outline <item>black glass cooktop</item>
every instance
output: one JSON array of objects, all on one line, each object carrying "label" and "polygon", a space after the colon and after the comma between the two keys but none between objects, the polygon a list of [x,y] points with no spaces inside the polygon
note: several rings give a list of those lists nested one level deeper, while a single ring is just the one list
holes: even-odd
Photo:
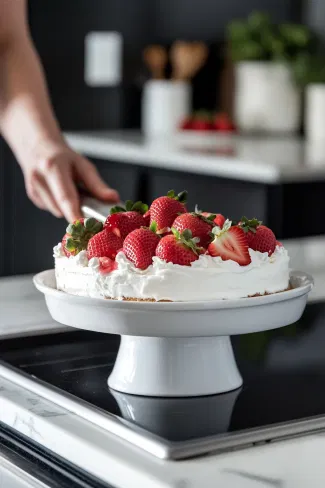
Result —
[{"label": "black glass cooktop", "polygon": [[11,365],[94,405],[102,410],[124,418],[170,441],[181,441],[264,426],[321,415],[325,415],[325,304],[312,304],[307,307],[301,320],[291,326],[277,330],[240,336],[233,338],[234,349],[238,365],[245,383],[241,389],[227,394],[198,398],[176,399],[165,399],[136,397],[108,391],[107,379],[113,367],[119,344],[119,337],[110,335],[77,331],[52,335],[6,340],[0,346],[0,358]]}]

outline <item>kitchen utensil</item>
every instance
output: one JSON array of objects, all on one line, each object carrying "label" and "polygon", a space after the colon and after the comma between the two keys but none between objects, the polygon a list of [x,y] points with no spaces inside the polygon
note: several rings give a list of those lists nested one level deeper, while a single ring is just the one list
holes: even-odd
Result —
[{"label": "kitchen utensil", "polygon": [[208,56],[208,49],[205,43],[201,42],[192,42],[192,43],[181,41],[177,41],[171,46],[170,57],[172,68],[172,79],[177,80],[188,81],[192,79],[203,66]]},{"label": "kitchen utensil", "polygon": [[165,78],[165,70],[167,62],[167,54],[166,50],[163,46],[157,45],[151,45],[144,49],[143,58],[145,63],[149,69],[154,80],[160,80]]},{"label": "kitchen utensil", "polygon": [[201,396],[235,390],[242,385],[242,379],[236,364],[229,336],[279,328],[297,321],[301,316],[305,308],[308,294],[313,286],[313,280],[309,275],[299,272],[291,272],[291,289],[280,293],[256,297],[226,300],[187,302],[136,302],[87,298],[72,295],[56,290],[55,270],[47,270],[33,277],[36,288],[44,294],[48,308],[53,319],[62,324],[82,329],[121,335],[122,339],[119,351],[113,371],[107,382],[112,389],[125,393],[148,396],[171,397]]}]

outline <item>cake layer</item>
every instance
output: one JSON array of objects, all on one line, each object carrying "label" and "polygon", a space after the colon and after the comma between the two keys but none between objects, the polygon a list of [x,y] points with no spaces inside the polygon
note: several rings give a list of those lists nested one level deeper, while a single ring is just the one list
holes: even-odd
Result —
[{"label": "cake layer", "polygon": [[96,257],[88,261],[86,252],[82,251],[75,257],[67,258],[63,253],[59,244],[54,250],[57,287],[65,292],[83,296],[122,299],[145,299],[177,301],[199,301],[240,298],[254,295],[279,292],[288,288],[289,282],[289,257],[285,248],[278,246],[272,256],[249,249],[251,263],[246,266],[241,266],[232,260],[224,261],[219,257],[203,255],[189,266],[181,266],[165,262],[156,257],[153,258],[153,264],[143,271],[136,268],[121,251],[116,258],[118,269],[106,274],[100,272],[99,261]]}]

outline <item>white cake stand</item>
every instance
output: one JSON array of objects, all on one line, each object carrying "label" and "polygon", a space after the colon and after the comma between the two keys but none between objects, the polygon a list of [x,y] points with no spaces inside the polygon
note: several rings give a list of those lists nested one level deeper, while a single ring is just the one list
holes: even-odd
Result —
[{"label": "white cake stand", "polygon": [[167,397],[179,397],[198,396],[222,393],[239,388],[242,384],[242,379],[237,367],[229,336],[273,329],[292,324],[300,318],[305,308],[308,294],[312,290],[313,280],[308,274],[297,272],[291,272],[291,284],[293,289],[280,293],[260,297],[200,302],[130,302],[78,297],[57,290],[54,269],[35,275],[34,282],[37,288],[44,294],[48,308],[53,319],[64,325],[93,331],[122,335],[121,344],[113,371],[108,380],[109,387],[120,392],[136,395]]}]

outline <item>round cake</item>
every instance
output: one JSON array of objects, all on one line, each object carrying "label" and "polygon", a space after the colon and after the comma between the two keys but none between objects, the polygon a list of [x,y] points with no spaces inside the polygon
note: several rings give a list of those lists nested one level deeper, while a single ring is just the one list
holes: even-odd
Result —
[{"label": "round cake", "polygon": [[165,196],[157,198],[150,207],[140,202],[126,202],[125,208],[117,207],[112,209],[104,224],[92,218],[79,220],[69,225],[63,239],[54,249],[56,282],[59,290],[75,295],[108,299],[146,301],[208,301],[222,299],[233,299],[281,292],[289,289],[289,257],[287,251],[269,228],[256,219],[243,218],[237,223],[225,218],[220,214],[199,211],[189,212],[186,207],[186,192],[177,195],[171,191]]}]

